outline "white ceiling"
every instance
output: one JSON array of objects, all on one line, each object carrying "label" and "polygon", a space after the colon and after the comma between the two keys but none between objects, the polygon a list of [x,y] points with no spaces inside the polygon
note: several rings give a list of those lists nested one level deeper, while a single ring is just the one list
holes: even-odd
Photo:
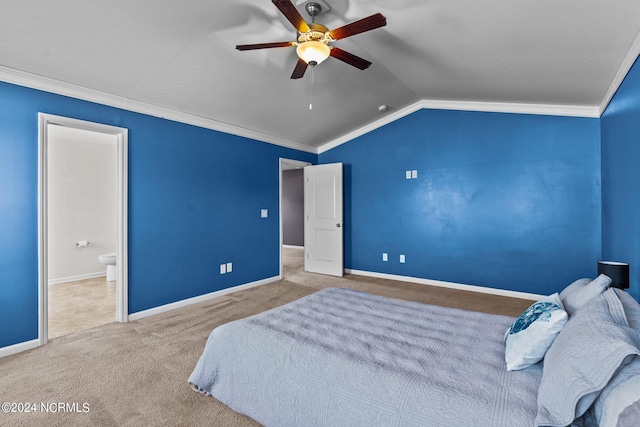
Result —
[{"label": "white ceiling", "polygon": [[[206,1],[202,0],[113,0],[98,2],[82,0],[4,0],[0,18],[0,79],[58,90],[115,105],[217,128],[270,142],[314,151],[415,105],[480,106],[494,109],[553,112],[590,116],[601,112],[640,50],[640,0],[325,0],[332,8],[316,19],[331,29],[381,11],[388,21],[385,27],[337,41],[334,45],[373,62],[369,69],[361,71],[331,57],[314,69],[313,110],[309,111],[311,69],[301,80],[289,79],[297,59],[294,48],[236,51],[237,44],[295,40],[295,30],[269,0]],[[385,114],[377,110],[382,103],[390,108]]]}]

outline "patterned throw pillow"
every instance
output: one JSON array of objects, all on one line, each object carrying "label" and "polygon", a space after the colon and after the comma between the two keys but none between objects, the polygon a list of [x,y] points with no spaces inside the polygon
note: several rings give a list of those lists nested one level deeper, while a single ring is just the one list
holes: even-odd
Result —
[{"label": "patterned throw pillow", "polygon": [[505,334],[505,360],[508,371],[523,369],[532,365],[543,359],[546,351],[569,318],[557,293],[556,293],[533,304],[519,317],[515,321]]}]

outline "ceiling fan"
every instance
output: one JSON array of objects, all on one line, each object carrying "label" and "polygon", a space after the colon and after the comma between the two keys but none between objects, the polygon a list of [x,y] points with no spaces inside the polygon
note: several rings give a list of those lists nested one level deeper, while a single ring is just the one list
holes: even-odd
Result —
[{"label": "ceiling fan", "polygon": [[384,26],[386,25],[386,19],[382,14],[378,13],[332,30],[320,24],[315,23],[315,18],[322,10],[321,5],[314,2],[307,3],[305,9],[312,19],[312,23],[308,24],[303,18],[290,0],[271,0],[298,32],[297,41],[292,41],[237,45],[236,49],[243,51],[259,49],[285,47],[295,47],[299,59],[290,78],[295,79],[303,77],[308,66],[315,66],[331,56],[357,68],[361,70],[367,69],[371,64],[371,62],[329,44],[335,41],[341,39]]}]

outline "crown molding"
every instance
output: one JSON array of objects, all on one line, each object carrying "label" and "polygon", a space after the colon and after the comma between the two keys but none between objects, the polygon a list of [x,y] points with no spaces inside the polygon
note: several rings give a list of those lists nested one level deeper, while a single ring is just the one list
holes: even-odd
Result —
[{"label": "crown molding", "polygon": [[318,148],[318,154],[323,153],[340,145],[417,111],[423,109],[453,110],[464,111],[489,112],[523,114],[564,116],[594,118],[600,118],[600,112],[599,107],[593,106],[556,105],[546,104],[503,103],[491,102],[433,100],[421,100],[358,129],[326,143]]},{"label": "crown molding", "polygon": [[66,96],[134,112],[218,131],[284,147],[315,154],[318,152],[316,148],[245,128],[214,120],[165,108],[96,90],[21,71],[6,67],[0,65],[0,80],[5,82],[43,91]]},{"label": "crown molding", "polygon": [[340,145],[422,109],[432,109],[508,113],[599,118],[640,52],[640,34],[634,42],[600,106],[586,106],[487,102],[467,101],[421,100],[387,115],[378,120],[323,144],[318,147],[309,146],[264,133],[222,122],[165,108],[96,90],[9,68],[0,66],[0,80],[14,84],[109,106],[217,131],[248,138],[259,141],[314,154],[321,154]]},{"label": "crown molding", "polygon": [[459,110],[464,111],[489,112],[521,114],[562,116],[575,117],[599,118],[599,108],[595,106],[564,105],[544,104],[509,103],[493,102],[463,101],[429,100],[423,100],[421,103],[423,109]]},{"label": "crown molding", "polygon": [[607,107],[633,65],[640,54],[640,33],[639,33],[625,57],[607,91],[599,107],[599,112],[600,116],[604,113]]},{"label": "crown molding", "polygon": [[321,154],[336,147],[356,138],[411,114],[423,108],[422,105],[422,101],[417,101],[415,103],[386,115],[380,119],[375,121],[324,144],[318,147],[318,154]]}]

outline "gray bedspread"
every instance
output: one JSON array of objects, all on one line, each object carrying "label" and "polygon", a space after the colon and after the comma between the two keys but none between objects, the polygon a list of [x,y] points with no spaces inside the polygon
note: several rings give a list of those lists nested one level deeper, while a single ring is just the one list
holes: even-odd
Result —
[{"label": "gray bedspread", "polygon": [[211,333],[201,357],[188,381],[198,391],[213,396],[236,411],[247,415],[266,426],[406,426],[497,427],[532,426],[536,416],[536,400],[542,369],[539,364],[525,370],[507,372],[504,357],[503,337],[514,318],[396,300],[347,289],[329,288],[275,309],[220,326]]}]

